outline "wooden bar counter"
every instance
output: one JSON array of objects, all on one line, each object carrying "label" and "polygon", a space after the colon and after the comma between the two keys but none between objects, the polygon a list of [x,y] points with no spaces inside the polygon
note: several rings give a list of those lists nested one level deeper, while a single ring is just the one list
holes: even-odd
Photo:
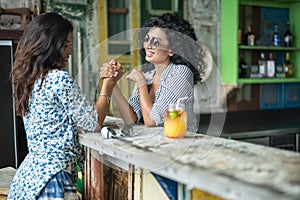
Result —
[{"label": "wooden bar counter", "polygon": [[[300,154],[288,151],[242,142],[200,134],[189,133],[184,139],[171,139],[164,136],[162,127],[146,127],[142,125],[134,125],[134,136],[111,139],[105,139],[98,133],[90,133],[80,134],[80,143],[85,146],[87,159],[85,169],[85,195],[87,199],[136,199],[148,199],[140,192],[144,182],[140,179],[139,172],[151,172],[173,180],[181,184],[184,191],[191,191],[195,189],[217,196],[215,198],[230,199],[300,199]],[[117,118],[107,117],[104,124],[113,128],[117,131],[124,126],[123,121]],[[111,181],[111,174],[107,173],[111,168],[115,169],[116,175],[124,178],[119,178],[117,183]],[[187,192],[177,199],[197,199]],[[113,187],[116,183],[121,187]]]}]

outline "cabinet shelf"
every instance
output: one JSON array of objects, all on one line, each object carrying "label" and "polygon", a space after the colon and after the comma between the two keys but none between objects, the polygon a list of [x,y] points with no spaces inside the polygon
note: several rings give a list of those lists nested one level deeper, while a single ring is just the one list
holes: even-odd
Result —
[{"label": "cabinet shelf", "polygon": [[300,49],[300,48],[292,47],[282,47],[266,46],[252,46],[240,45],[239,48],[241,50],[262,50],[277,51],[299,51]]},{"label": "cabinet shelf", "polygon": [[[222,80],[227,83],[269,83],[300,82],[300,39],[296,36],[300,34],[300,27],[298,20],[300,17],[300,0],[229,0],[227,1],[221,1],[221,61],[220,65]],[[248,66],[256,65],[260,57],[260,53],[265,51],[266,55],[272,52],[278,65],[282,65],[284,58],[285,52],[290,52],[290,59],[293,66],[293,78],[267,78],[263,79],[259,78],[239,78],[239,63],[242,56]],[[272,36],[273,27],[274,23],[278,23],[281,27],[279,32],[282,40],[282,36],[284,32],[286,21],[289,21],[291,26],[291,30],[294,37],[292,47],[281,47],[269,46],[270,40]],[[240,40],[244,40],[244,37],[246,29],[249,24],[253,25],[253,31],[256,35],[260,45],[258,46],[250,46],[242,45],[238,44],[239,28],[242,32]]]},{"label": "cabinet shelf", "polygon": [[281,83],[296,82],[300,82],[300,78],[239,78],[238,81],[238,83],[246,83],[250,84],[257,83]]}]

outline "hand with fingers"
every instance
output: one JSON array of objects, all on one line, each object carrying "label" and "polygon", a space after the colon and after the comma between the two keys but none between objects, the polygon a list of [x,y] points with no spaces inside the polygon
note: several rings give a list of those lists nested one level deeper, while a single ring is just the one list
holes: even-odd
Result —
[{"label": "hand with fingers", "polygon": [[133,69],[126,77],[128,80],[136,82],[138,86],[141,86],[146,84],[146,79],[141,70],[142,69]]},{"label": "hand with fingers", "polygon": [[118,81],[123,75],[124,74],[122,65],[118,62],[114,60],[112,60],[108,63],[104,63],[100,69],[100,78],[103,79],[108,78],[112,78],[116,80],[114,81]]}]

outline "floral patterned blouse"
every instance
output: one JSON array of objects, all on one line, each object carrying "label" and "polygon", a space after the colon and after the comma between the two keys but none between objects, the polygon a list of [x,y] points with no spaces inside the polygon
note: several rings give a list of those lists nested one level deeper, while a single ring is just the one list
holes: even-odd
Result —
[{"label": "floral patterned blouse", "polygon": [[24,200],[29,199],[35,199],[50,178],[61,170],[66,169],[73,163],[81,153],[81,149],[78,140],[78,127],[88,131],[94,131],[98,124],[98,115],[93,105],[81,91],[77,85],[67,72],[57,69],[49,72],[40,89],[41,79],[35,82],[29,104],[29,113],[23,117],[24,124],[27,136],[27,140],[29,152],[24,160],[19,167],[10,187],[8,199]]}]

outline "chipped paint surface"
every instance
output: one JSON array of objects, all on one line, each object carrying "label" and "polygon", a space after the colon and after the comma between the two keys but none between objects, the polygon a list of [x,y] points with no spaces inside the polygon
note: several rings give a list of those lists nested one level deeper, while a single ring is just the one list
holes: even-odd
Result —
[{"label": "chipped paint surface", "polygon": [[184,12],[186,17],[193,26],[197,35],[199,41],[203,44],[208,48],[212,55],[212,64],[207,71],[209,73],[208,77],[204,83],[195,85],[195,90],[194,94],[195,98],[194,108],[194,112],[198,114],[207,113],[213,113],[222,111],[226,110],[225,106],[224,101],[226,101],[226,94],[222,85],[220,70],[220,37],[219,39],[220,31],[220,0],[184,0],[185,8]]},{"label": "chipped paint surface", "polygon": [[[185,139],[171,139],[164,136],[163,131],[163,127],[146,127],[142,125],[133,126],[134,130],[134,136],[125,138],[112,139],[106,140],[101,137],[99,133],[89,133],[80,135],[80,142],[87,147],[97,150],[100,154],[104,154],[125,161],[134,165],[138,168],[143,168],[185,184],[191,189],[198,188],[225,198],[234,199],[250,199],[254,198],[261,199],[280,199],[284,198],[295,199],[300,196],[300,155],[296,153],[263,146],[197,134],[189,133]],[[114,118],[107,117],[105,121],[105,125],[113,127],[117,130],[125,125],[122,120]]]},{"label": "chipped paint surface", "polygon": [[[38,9],[38,12],[40,12],[41,8],[41,2],[37,0],[1,0],[0,3],[0,7],[4,9],[24,8],[28,8],[32,11],[34,10],[34,6],[36,5]],[[3,14],[5,15],[0,15],[0,29],[9,29],[11,30],[20,29],[21,25],[21,20],[20,16],[16,15],[9,15]],[[31,16],[32,18],[35,16]]]}]

